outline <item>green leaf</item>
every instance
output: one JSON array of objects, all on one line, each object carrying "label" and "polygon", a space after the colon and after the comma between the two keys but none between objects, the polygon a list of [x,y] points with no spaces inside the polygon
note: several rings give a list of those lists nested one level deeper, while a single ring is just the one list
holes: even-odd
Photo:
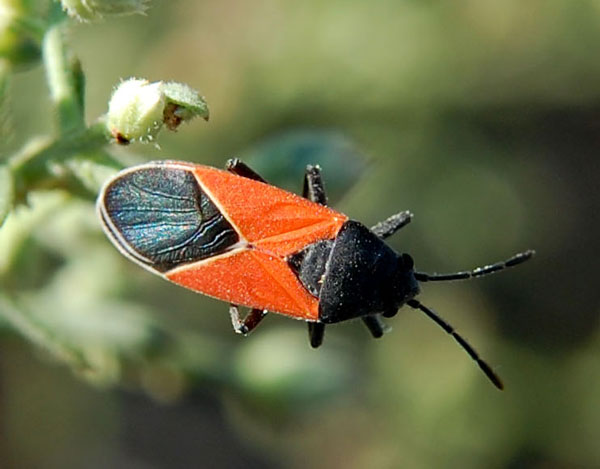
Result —
[{"label": "green leaf", "polygon": [[15,301],[6,295],[0,293],[0,317],[4,320],[16,331],[31,342],[46,350],[55,357],[69,363],[73,366],[79,368],[87,368],[88,365],[85,359],[78,350],[63,342],[57,339],[52,331],[48,329],[45,325],[39,322],[24,308]]},{"label": "green leaf", "polygon": [[[102,161],[98,158],[91,159],[93,155],[85,155],[89,158],[77,158],[66,162],[65,166],[83,187],[87,191],[95,196],[99,191],[105,181],[115,174],[120,167],[115,166],[111,160]],[[98,152],[102,157],[102,152]]]},{"label": "green leaf", "polygon": [[6,166],[0,166],[0,227],[2,226],[6,218],[12,209],[14,197],[14,188],[12,174]]},{"label": "green leaf", "polygon": [[209,110],[205,98],[199,94],[196,90],[183,83],[170,82],[163,84],[163,91],[166,97],[167,102],[177,106],[173,113],[181,120],[186,121],[197,116],[201,117],[208,121],[209,117]]},{"label": "green leaf", "polygon": [[15,1],[11,2],[0,2],[0,56],[4,65],[12,67],[17,67],[21,69],[35,64],[39,61],[40,55],[40,45],[37,37],[38,27],[37,21],[29,16],[24,5],[20,2]]}]

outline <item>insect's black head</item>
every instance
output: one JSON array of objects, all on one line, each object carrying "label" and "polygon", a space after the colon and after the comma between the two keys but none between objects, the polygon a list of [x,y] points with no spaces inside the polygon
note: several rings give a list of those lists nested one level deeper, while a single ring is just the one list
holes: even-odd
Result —
[{"label": "insect's black head", "polygon": [[396,306],[399,308],[418,294],[420,290],[418,282],[415,276],[414,267],[414,262],[412,258],[409,254],[404,253],[397,256],[397,269],[396,278],[394,284]]}]

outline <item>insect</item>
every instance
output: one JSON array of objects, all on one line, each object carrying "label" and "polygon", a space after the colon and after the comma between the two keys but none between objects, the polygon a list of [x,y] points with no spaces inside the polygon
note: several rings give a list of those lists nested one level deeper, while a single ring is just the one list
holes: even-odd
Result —
[{"label": "insect", "polygon": [[[238,159],[228,160],[225,171],[206,166],[174,161],[154,162],[126,169],[107,182],[100,193],[97,206],[106,234],[124,255],[148,270],[184,287],[230,303],[230,315],[235,332],[246,335],[251,332],[270,311],[307,321],[311,346],[316,348],[322,344],[326,325],[360,317],[374,338],[380,338],[388,328],[381,317],[391,318],[405,304],[424,313],[451,335],[498,388],[503,389],[502,381],[469,343],[435,312],[415,299],[420,290],[419,282],[455,280],[484,276],[519,264],[533,257],[533,250],[519,253],[507,260],[471,270],[447,274],[431,274],[415,271],[411,255],[397,253],[383,241],[412,221],[412,213],[404,210],[369,228],[328,207],[319,166],[306,166],[302,197],[267,184],[259,175]],[[251,308],[243,319],[238,306]]]}]

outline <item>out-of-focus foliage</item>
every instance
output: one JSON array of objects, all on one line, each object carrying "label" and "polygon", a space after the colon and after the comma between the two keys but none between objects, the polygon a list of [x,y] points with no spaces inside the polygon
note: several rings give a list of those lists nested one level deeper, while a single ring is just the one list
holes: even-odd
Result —
[{"label": "out-of-focus foliage", "polygon": [[147,0],[61,0],[61,4],[70,16],[80,21],[87,21],[100,20],[107,16],[121,15],[142,14],[147,10]]},{"label": "out-of-focus foliage", "polygon": [[25,0],[3,0],[0,4],[0,68],[7,66],[19,68],[34,64],[40,57],[40,34],[42,29],[36,17],[38,2]]},{"label": "out-of-focus foliage", "polygon": [[[166,283],[125,260],[102,235],[90,198],[94,187],[112,171],[104,149],[85,150],[85,157],[56,166],[59,184],[35,189],[24,206],[21,185],[0,187],[0,215],[7,193],[13,210],[0,230],[0,392],[0,465],[10,467],[341,467],[348,468],[511,467],[597,467],[600,432],[600,341],[597,261],[599,231],[600,6],[594,1],[557,0],[526,2],[507,0],[328,2],[179,1],[153,2],[146,15],[71,26],[66,37],[86,76],[85,117],[89,123],[104,113],[114,84],[129,75],[184,82],[204,93],[211,105],[210,123],[181,126],[177,133],[161,136],[160,148],[131,145],[116,155],[124,164],[171,158],[221,166],[233,156],[245,158],[271,182],[299,192],[306,162],[321,164],[334,206],[369,225],[405,208],[416,213],[413,222],[389,241],[396,250],[411,252],[420,271],[452,271],[499,260],[526,248],[536,248],[538,257],[517,269],[485,279],[465,283],[425,285],[420,299],[455,325],[502,376],[508,389],[499,394],[451,339],[416,311],[403,310],[390,321],[394,331],[375,342],[359,322],[329,327],[323,348],[309,350],[304,324],[271,314],[248,339],[232,334],[226,305]],[[0,63],[3,115],[2,156],[47,144],[30,136],[56,132],[42,67],[11,71],[7,88]],[[36,11],[48,11],[49,2],[38,1]]]},{"label": "out-of-focus foliage", "polygon": [[307,165],[319,164],[323,174],[335,174],[335,178],[328,178],[325,183],[329,204],[336,204],[352,187],[365,171],[367,160],[365,156],[357,150],[356,145],[339,132],[323,130],[296,130],[276,134],[242,152],[239,157],[248,164],[264,178],[268,181],[276,181],[278,186],[294,192],[301,192],[303,180],[297,176],[303,174]]},{"label": "out-of-focus foliage", "polygon": [[4,166],[0,166],[0,227],[1,227],[9,213],[13,203],[13,190],[12,177],[8,168]]}]

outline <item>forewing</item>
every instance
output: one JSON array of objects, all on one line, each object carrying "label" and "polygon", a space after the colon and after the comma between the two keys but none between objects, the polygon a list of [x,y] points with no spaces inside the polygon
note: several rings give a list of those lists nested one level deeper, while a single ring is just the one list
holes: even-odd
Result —
[{"label": "forewing", "polygon": [[168,272],[166,275],[168,279],[178,284],[228,302],[253,308],[264,309],[303,319],[314,320],[318,319],[318,300],[307,291],[285,261],[280,258],[255,249],[242,249]]},{"label": "forewing", "polygon": [[239,236],[207,195],[202,192],[194,176],[189,170],[165,165],[149,165],[121,173],[105,187],[100,200],[100,211],[109,236],[122,251],[148,266],[162,273],[184,263],[194,262],[224,252],[239,240]]},{"label": "forewing", "polygon": [[278,256],[285,257],[300,250],[306,245],[322,239],[333,239],[347,218],[345,215],[274,186],[204,166],[197,166],[194,171],[203,188],[218,205],[240,234],[252,244]]}]

